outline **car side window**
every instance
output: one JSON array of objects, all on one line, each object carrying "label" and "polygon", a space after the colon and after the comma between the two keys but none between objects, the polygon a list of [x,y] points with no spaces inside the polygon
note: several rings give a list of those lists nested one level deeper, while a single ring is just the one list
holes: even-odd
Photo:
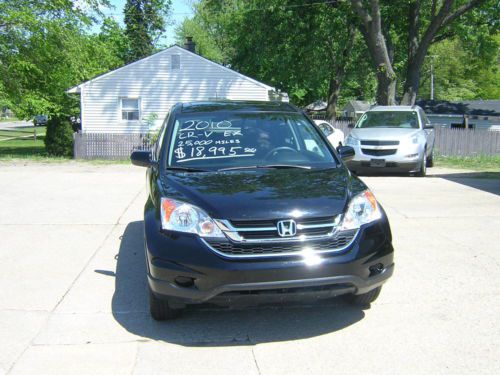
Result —
[{"label": "car side window", "polygon": [[320,130],[322,131],[325,136],[328,136],[332,134],[333,132],[332,128],[327,124],[325,123],[320,123],[319,126]]},{"label": "car side window", "polygon": [[427,116],[423,110],[421,108],[419,111],[422,121],[422,126],[424,127],[428,125],[430,125],[430,121],[429,121]]},{"label": "car side window", "polygon": [[170,114],[169,112],[166,117],[158,134],[158,136],[153,147],[152,155],[155,161],[158,161],[160,158],[161,149],[163,144],[166,127]]},{"label": "car side window", "polygon": [[320,150],[323,149],[319,146],[318,142],[320,138],[318,134],[314,133],[314,128],[310,126],[306,127],[304,123],[300,119],[296,123],[300,136],[304,143],[306,150],[313,152],[319,155],[324,156],[323,152]]}]

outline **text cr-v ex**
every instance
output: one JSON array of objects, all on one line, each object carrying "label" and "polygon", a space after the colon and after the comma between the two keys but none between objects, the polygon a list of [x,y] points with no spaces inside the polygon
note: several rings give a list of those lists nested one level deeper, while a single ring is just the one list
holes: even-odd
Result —
[{"label": "text cr-v ex", "polygon": [[355,154],[351,147],[340,147],[337,152],[310,119],[289,103],[217,101],[180,103],[173,107],[164,122],[152,151],[134,151],[131,156],[133,164],[147,167],[149,193],[144,212],[144,229],[151,316],[158,320],[173,318],[188,304],[208,302],[219,304],[241,304],[325,298],[344,295],[353,303],[368,304],[378,297],[382,285],[393,273],[393,251],[390,227],[384,210],[364,183],[348,171],[343,162]]}]

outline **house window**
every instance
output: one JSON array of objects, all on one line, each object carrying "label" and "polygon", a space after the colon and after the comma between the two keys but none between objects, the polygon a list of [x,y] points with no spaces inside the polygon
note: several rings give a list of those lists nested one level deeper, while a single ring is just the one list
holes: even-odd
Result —
[{"label": "house window", "polygon": [[129,121],[136,121],[140,119],[140,101],[139,99],[127,98],[122,98],[121,100],[121,104],[122,120]]},{"label": "house window", "polygon": [[180,55],[178,54],[175,54],[171,55],[171,69],[174,70],[179,70],[180,68]]}]

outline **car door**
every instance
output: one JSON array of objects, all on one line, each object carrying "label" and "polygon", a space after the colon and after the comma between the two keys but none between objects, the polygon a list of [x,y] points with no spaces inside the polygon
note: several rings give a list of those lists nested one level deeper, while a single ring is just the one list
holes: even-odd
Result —
[{"label": "car door", "polygon": [[424,111],[421,109],[419,110],[422,121],[423,130],[425,134],[428,153],[429,156],[431,154],[434,147],[435,139],[435,133],[433,128],[428,127],[432,126],[427,116]]}]

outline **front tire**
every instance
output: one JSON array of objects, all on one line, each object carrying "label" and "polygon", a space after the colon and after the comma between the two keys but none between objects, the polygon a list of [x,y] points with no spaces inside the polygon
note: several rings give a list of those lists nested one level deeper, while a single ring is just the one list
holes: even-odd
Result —
[{"label": "front tire", "polygon": [[426,176],[427,160],[425,152],[422,158],[420,169],[415,175],[418,177],[424,177]]},{"label": "front tire", "polygon": [[149,288],[149,297],[150,313],[152,318],[157,321],[162,321],[167,320],[174,319],[180,316],[182,309],[173,309],[169,304],[168,300],[158,299]]},{"label": "front tire", "polygon": [[382,287],[383,286],[380,286],[366,293],[357,295],[351,294],[345,296],[346,300],[350,303],[356,305],[368,305],[375,301],[378,297],[381,291]]},{"label": "front tire", "polygon": [[427,167],[432,167],[434,166],[433,151],[432,149],[430,156],[429,154],[429,156],[426,161]]}]

